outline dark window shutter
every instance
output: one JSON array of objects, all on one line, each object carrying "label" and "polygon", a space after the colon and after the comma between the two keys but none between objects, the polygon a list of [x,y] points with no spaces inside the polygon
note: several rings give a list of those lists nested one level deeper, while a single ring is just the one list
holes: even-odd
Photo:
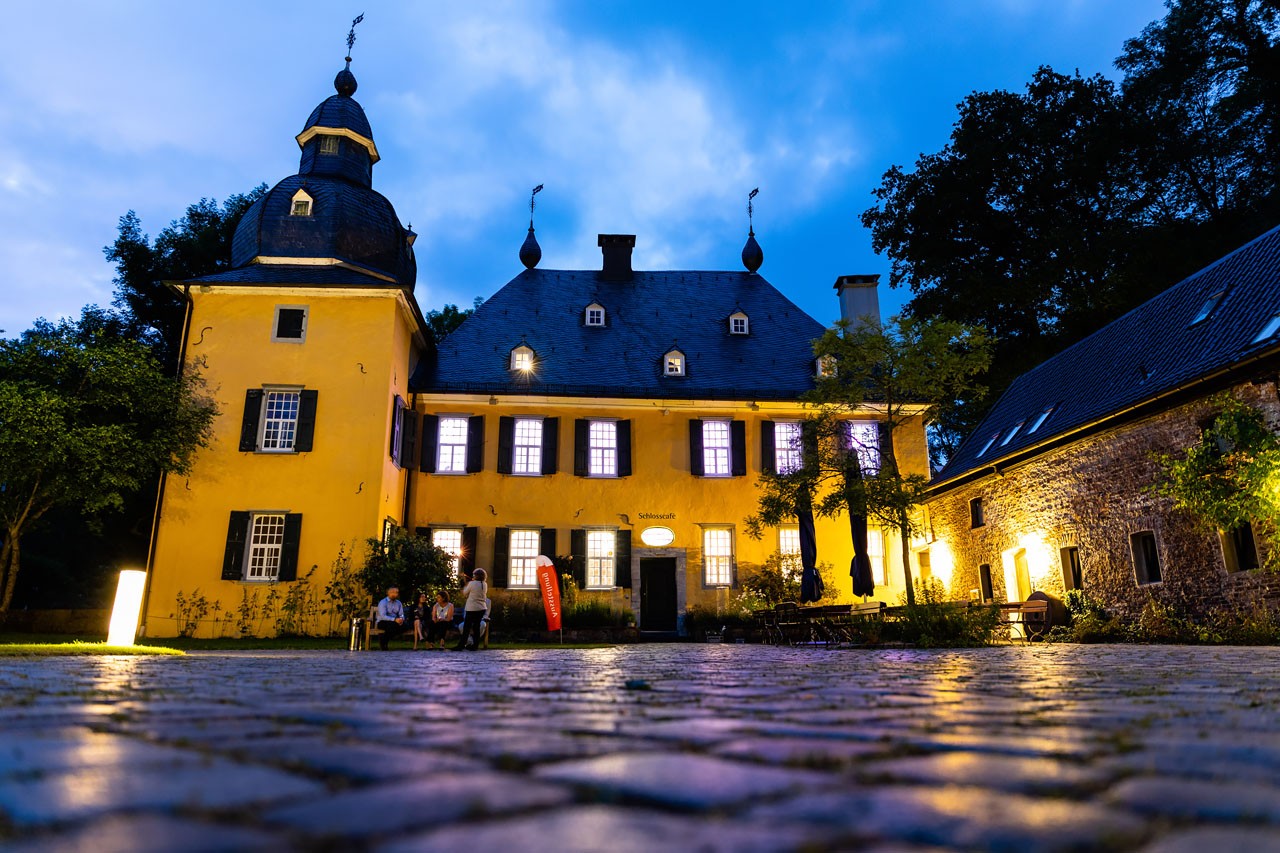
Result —
[{"label": "dark window shutter", "polygon": [[585,529],[572,529],[571,537],[572,573],[576,584],[579,589],[586,589],[587,551],[587,533]]},{"label": "dark window shutter", "polygon": [[776,452],[775,423],[770,420],[761,421],[761,470],[767,474],[776,474]]},{"label": "dark window shutter", "polygon": [[632,475],[632,422],[628,420],[619,420],[616,427],[617,433],[618,477],[627,477]]},{"label": "dark window shutter", "polygon": [[689,437],[690,471],[694,476],[704,476],[704,454],[702,421],[698,419],[691,419],[689,423]]},{"label": "dark window shutter", "polygon": [[417,538],[424,539],[430,543],[432,540],[432,528],[419,526],[414,528],[414,534]]},{"label": "dark window shutter", "polygon": [[556,557],[557,541],[557,532],[555,528],[543,528],[540,533],[540,553],[545,556],[552,558]]},{"label": "dark window shutter", "polygon": [[464,527],[462,538],[462,553],[459,559],[459,569],[469,572],[475,568],[478,531],[477,527]]},{"label": "dark window shutter", "polygon": [[246,511],[231,511],[224,556],[224,562],[221,576],[222,580],[239,581],[243,579],[246,542],[250,521],[250,513]]},{"label": "dark window shutter", "polygon": [[574,467],[575,476],[584,477],[588,476],[589,429],[590,421],[586,419],[576,419],[575,424]]},{"label": "dark window shutter", "polygon": [[312,452],[314,437],[318,396],[318,390],[302,390],[300,394],[297,427],[294,448],[294,452]]},{"label": "dark window shutter", "polygon": [[741,420],[735,420],[730,423],[731,463],[731,476],[746,476],[746,445],[745,422]]},{"label": "dark window shutter", "polygon": [[302,519],[302,513],[290,513],[285,515],[281,556],[278,577],[279,581],[296,581],[298,572],[298,557]]},{"label": "dark window shutter", "polygon": [[397,395],[393,397],[393,417],[389,442],[389,457],[400,465],[403,443],[402,439],[405,409],[402,398]]},{"label": "dark window shutter", "polygon": [[621,588],[632,588],[632,579],[631,555],[632,549],[632,530],[619,530],[616,534],[617,538],[615,548],[615,585]]},{"label": "dark window shutter", "polygon": [[497,472],[503,474],[510,474],[513,468],[514,434],[515,418],[504,416],[499,419]]},{"label": "dark window shutter", "polygon": [[257,450],[259,418],[261,414],[262,402],[264,393],[262,389],[247,389],[246,395],[239,449],[242,452],[253,452]]},{"label": "dark window shutter", "polygon": [[542,429],[542,475],[549,475],[557,473],[558,469],[559,445],[559,418],[544,418]]},{"label": "dark window shutter", "polygon": [[506,527],[497,527],[494,532],[493,562],[489,579],[492,586],[502,588],[508,586],[509,562],[510,530]]},{"label": "dark window shutter", "polygon": [[438,437],[438,416],[432,415],[424,415],[422,419],[422,444],[420,469],[427,474],[436,472]]},{"label": "dark window shutter", "polygon": [[469,417],[468,430],[467,461],[467,473],[475,473],[483,471],[484,445],[484,415]]},{"label": "dark window shutter", "polygon": [[401,468],[408,470],[414,467],[417,446],[418,416],[414,410],[406,408],[401,411],[403,422],[401,432],[401,445],[399,463]]}]

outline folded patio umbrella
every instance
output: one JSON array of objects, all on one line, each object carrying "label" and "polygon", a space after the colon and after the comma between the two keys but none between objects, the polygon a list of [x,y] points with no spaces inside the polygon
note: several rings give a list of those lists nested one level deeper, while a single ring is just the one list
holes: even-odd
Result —
[{"label": "folded patio umbrella", "polygon": [[801,579],[801,603],[817,602],[823,594],[823,581],[817,570],[817,554],[815,524],[812,509],[807,506],[797,511],[801,558],[803,569]]},{"label": "folded patio umbrella", "polygon": [[857,596],[870,596],[876,591],[868,551],[868,525],[866,515],[850,514],[850,522],[854,551],[849,570],[852,581],[852,593]]}]

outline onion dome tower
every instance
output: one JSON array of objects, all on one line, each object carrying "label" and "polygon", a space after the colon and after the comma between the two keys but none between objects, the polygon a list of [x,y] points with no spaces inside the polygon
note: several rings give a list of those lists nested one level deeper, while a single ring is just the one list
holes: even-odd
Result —
[{"label": "onion dome tower", "polygon": [[741,254],[742,261],[748,272],[753,274],[757,272],[763,262],[763,252],[755,238],[753,226],[753,201],[760,189],[756,188],[749,193],[748,202],[749,226],[749,235]]},{"label": "onion dome tower", "polygon": [[535,235],[533,216],[536,195],[543,189],[543,185],[539,184],[532,191],[530,201],[530,221],[527,235],[519,251],[519,259],[527,269],[534,269],[542,258],[542,252]]},{"label": "onion dome tower", "polygon": [[[322,101],[311,113],[296,140],[301,150],[298,173],[279,182],[246,212],[232,240],[232,263],[237,268],[255,265],[345,266],[412,290],[416,280],[416,264],[412,247],[415,234],[402,225],[391,203],[372,188],[372,167],[380,159],[369,122],[360,104],[353,98],[358,86],[348,54],[345,66],[334,78],[335,94]],[[353,34],[348,34],[348,47],[354,42]]]}]

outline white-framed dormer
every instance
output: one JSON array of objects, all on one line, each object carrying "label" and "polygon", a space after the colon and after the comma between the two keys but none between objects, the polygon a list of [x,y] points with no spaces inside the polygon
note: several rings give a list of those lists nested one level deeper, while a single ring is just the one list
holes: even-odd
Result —
[{"label": "white-framed dormer", "polygon": [[511,350],[509,364],[510,370],[519,374],[526,374],[531,373],[534,368],[535,362],[535,354],[532,348],[527,345],[522,343]]},{"label": "white-framed dormer", "polygon": [[729,333],[732,335],[740,335],[744,336],[749,334],[749,318],[745,312],[739,310],[730,315],[728,319]]},{"label": "white-framed dormer", "polygon": [[672,349],[665,354],[663,358],[663,375],[669,377],[682,377],[686,375],[687,365],[687,360],[685,354],[681,351],[677,349]]},{"label": "white-framed dormer", "polygon": [[298,189],[292,197],[290,208],[290,216],[311,216],[313,211],[314,200],[304,189]]},{"label": "white-framed dormer", "polygon": [[606,309],[600,304],[594,301],[584,309],[584,326],[591,327],[601,328],[606,326]]}]

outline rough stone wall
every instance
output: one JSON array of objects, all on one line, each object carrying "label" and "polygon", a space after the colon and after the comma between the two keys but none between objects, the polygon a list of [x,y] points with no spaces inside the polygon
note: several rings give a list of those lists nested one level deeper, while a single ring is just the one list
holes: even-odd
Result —
[{"label": "rough stone wall", "polygon": [[[1262,570],[1228,573],[1218,535],[1200,528],[1189,514],[1173,509],[1170,501],[1152,493],[1159,472],[1153,453],[1180,453],[1199,440],[1201,423],[1212,417],[1213,409],[1207,398],[1084,439],[999,474],[994,473],[931,499],[928,505],[933,548],[950,552],[952,598],[965,599],[979,586],[979,565],[990,564],[995,601],[1006,601],[1006,569],[1018,549],[1026,548],[1031,587],[1059,598],[1065,593],[1060,548],[1079,547],[1084,590],[1089,596],[1121,614],[1136,615],[1151,598],[1195,614],[1221,606],[1248,607],[1261,598],[1280,599],[1280,577]],[[1156,532],[1163,581],[1139,586],[1130,551],[1130,534],[1147,529]],[[1273,426],[1280,424],[1276,385],[1243,384],[1232,389],[1239,398],[1264,410]],[[985,526],[970,529],[970,499],[982,497]],[[1258,541],[1260,555],[1265,553],[1269,543]]]}]

